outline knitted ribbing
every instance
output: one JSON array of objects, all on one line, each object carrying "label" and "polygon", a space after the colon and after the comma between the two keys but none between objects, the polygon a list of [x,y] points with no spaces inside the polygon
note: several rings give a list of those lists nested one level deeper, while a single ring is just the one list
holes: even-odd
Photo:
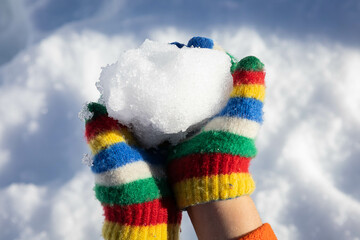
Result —
[{"label": "knitted ribbing", "polygon": [[127,128],[117,123],[117,121],[108,116],[105,106],[95,103],[88,104],[88,110],[94,114],[86,123],[85,135],[90,148],[94,156],[93,164],[91,169],[95,176],[95,185],[94,189],[96,197],[101,203],[103,207],[105,219],[103,227],[103,237],[107,240],[125,240],[158,239],[162,240],[173,239],[178,239],[181,214],[178,212],[169,190],[165,173],[157,155],[146,152],[135,145],[135,142]]},{"label": "knitted ribbing", "polygon": [[256,156],[255,138],[263,121],[263,103],[265,95],[265,90],[263,64],[255,57],[250,56],[243,59],[231,68],[233,79],[233,89],[227,104],[221,112],[212,118],[198,134],[174,147],[168,157],[168,172],[179,207],[183,209],[189,206],[212,201],[229,199],[251,194],[255,188],[255,184],[251,175],[248,170],[251,159]]}]

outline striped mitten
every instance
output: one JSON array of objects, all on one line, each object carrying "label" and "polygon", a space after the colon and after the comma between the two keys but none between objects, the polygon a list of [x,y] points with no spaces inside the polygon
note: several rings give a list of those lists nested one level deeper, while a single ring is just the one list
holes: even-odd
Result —
[{"label": "striped mitten", "polygon": [[[265,74],[262,63],[255,57],[250,56],[234,63],[231,69],[234,84],[230,99],[224,109],[209,121],[198,134],[174,147],[168,157],[168,175],[171,181],[178,206],[182,209],[191,206],[212,201],[229,199],[251,194],[255,188],[255,184],[251,175],[248,170],[251,159],[255,157],[257,151],[254,142],[263,119],[263,102],[265,94],[264,78]],[[231,57],[232,62],[235,59]]]},{"label": "striped mitten", "polygon": [[163,167],[160,163],[158,154],[146,152],[137,147],[132,135],[127,131],[126,127],[122,126],[115,120],[109,117],[105,107],[97,103],[89,103],[88,110],[94,114],[86,123],[85,135],[94,157],[91,169],[95,176],[95,191],[96,197],[101,203],[103,207],[105,219],[102,232],[104,239],[109,240],[143,240],[158,239],[156,240],[178,239],[181,214],[177,209],[168,187],[166,178]]}]

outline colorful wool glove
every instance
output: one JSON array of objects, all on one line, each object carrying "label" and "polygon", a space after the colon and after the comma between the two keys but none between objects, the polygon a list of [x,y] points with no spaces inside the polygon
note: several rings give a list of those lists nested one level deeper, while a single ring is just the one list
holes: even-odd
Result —
[{"label": "colorful wool glove", "polygon": [[[254,140],[263,121],[263,102],[265,94],[264,76],[265,78],[264,65],[255,57],[247,57],[238,62],[230,56],[233,63],[231,70],[233,78],[233,88],[229,101],[223,110],[209,121],[198,134],[174,147],[168,157],[168,172],[179,208],[183,209],[190,206],[212,201],[229,199],[251,194],[255,188],[255,184],[251,175],[248,170],[250,161],[257,153]],[[202,38],[192,38],[187,46],[214,48],[213,40]]]},{"label": "colorful wool glove", "polygon": [[117,121],[109,117],[105,107],[96,103],[89,103],[88,110],[94,114],[86,123],[85,135],[88,143],[94,156],[93,164],[91,169],[95,176],[95,189],[96,197],[101,203],[103,207],[105,219],[102,232],[104,239],[109,240],[148,240],[152,239],[163,240],[174,240],[178,239],[181,219],[181,214],[177,209],[168,187],[166,178],[163,167],[160,163],[158,154],[146,152],[136,147],[134,139],[125,127],[120,125]]}]

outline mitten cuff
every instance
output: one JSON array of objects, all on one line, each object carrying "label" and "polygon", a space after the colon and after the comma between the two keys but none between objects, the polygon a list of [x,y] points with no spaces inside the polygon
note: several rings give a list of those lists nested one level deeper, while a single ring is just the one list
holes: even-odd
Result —
[{"label": "mitten cuff", "polygon": [[248,170],[251,158],[243,157],[229,154],[217,153],[209,153],[205,154],[194,154],[186,156],[178,160],[172,161],[169,166],[169,174],[173,187],[174,192],[179,208],[184,209],[190,206],[213,201],[229,199],[251,194],[255,188],[254,180]]},{"label": "mitten cuff", "polygon": [[163,199],[158,199],[148,202],[124,206],[116,205],[103,205],[105,220],[102,231],[104,239],[119,240],[138,240],[147,239],[174,240],[178,239],[178,235],[181,219],[181,214],[177,211],[172,199],[168,198],[161,198]]}]

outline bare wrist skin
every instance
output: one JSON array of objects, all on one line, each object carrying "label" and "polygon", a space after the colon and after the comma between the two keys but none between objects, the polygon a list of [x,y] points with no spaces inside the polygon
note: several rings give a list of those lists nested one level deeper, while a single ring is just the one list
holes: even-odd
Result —
[{"label": "bare wrist skin", "polygon": [[199,240],[236,240],[261,226],[262,222],[254,203],[250,196],[243,196],[238,198],[220,201],[216,201],[212,202],[189,207],[187,210],[197,235]]}]

